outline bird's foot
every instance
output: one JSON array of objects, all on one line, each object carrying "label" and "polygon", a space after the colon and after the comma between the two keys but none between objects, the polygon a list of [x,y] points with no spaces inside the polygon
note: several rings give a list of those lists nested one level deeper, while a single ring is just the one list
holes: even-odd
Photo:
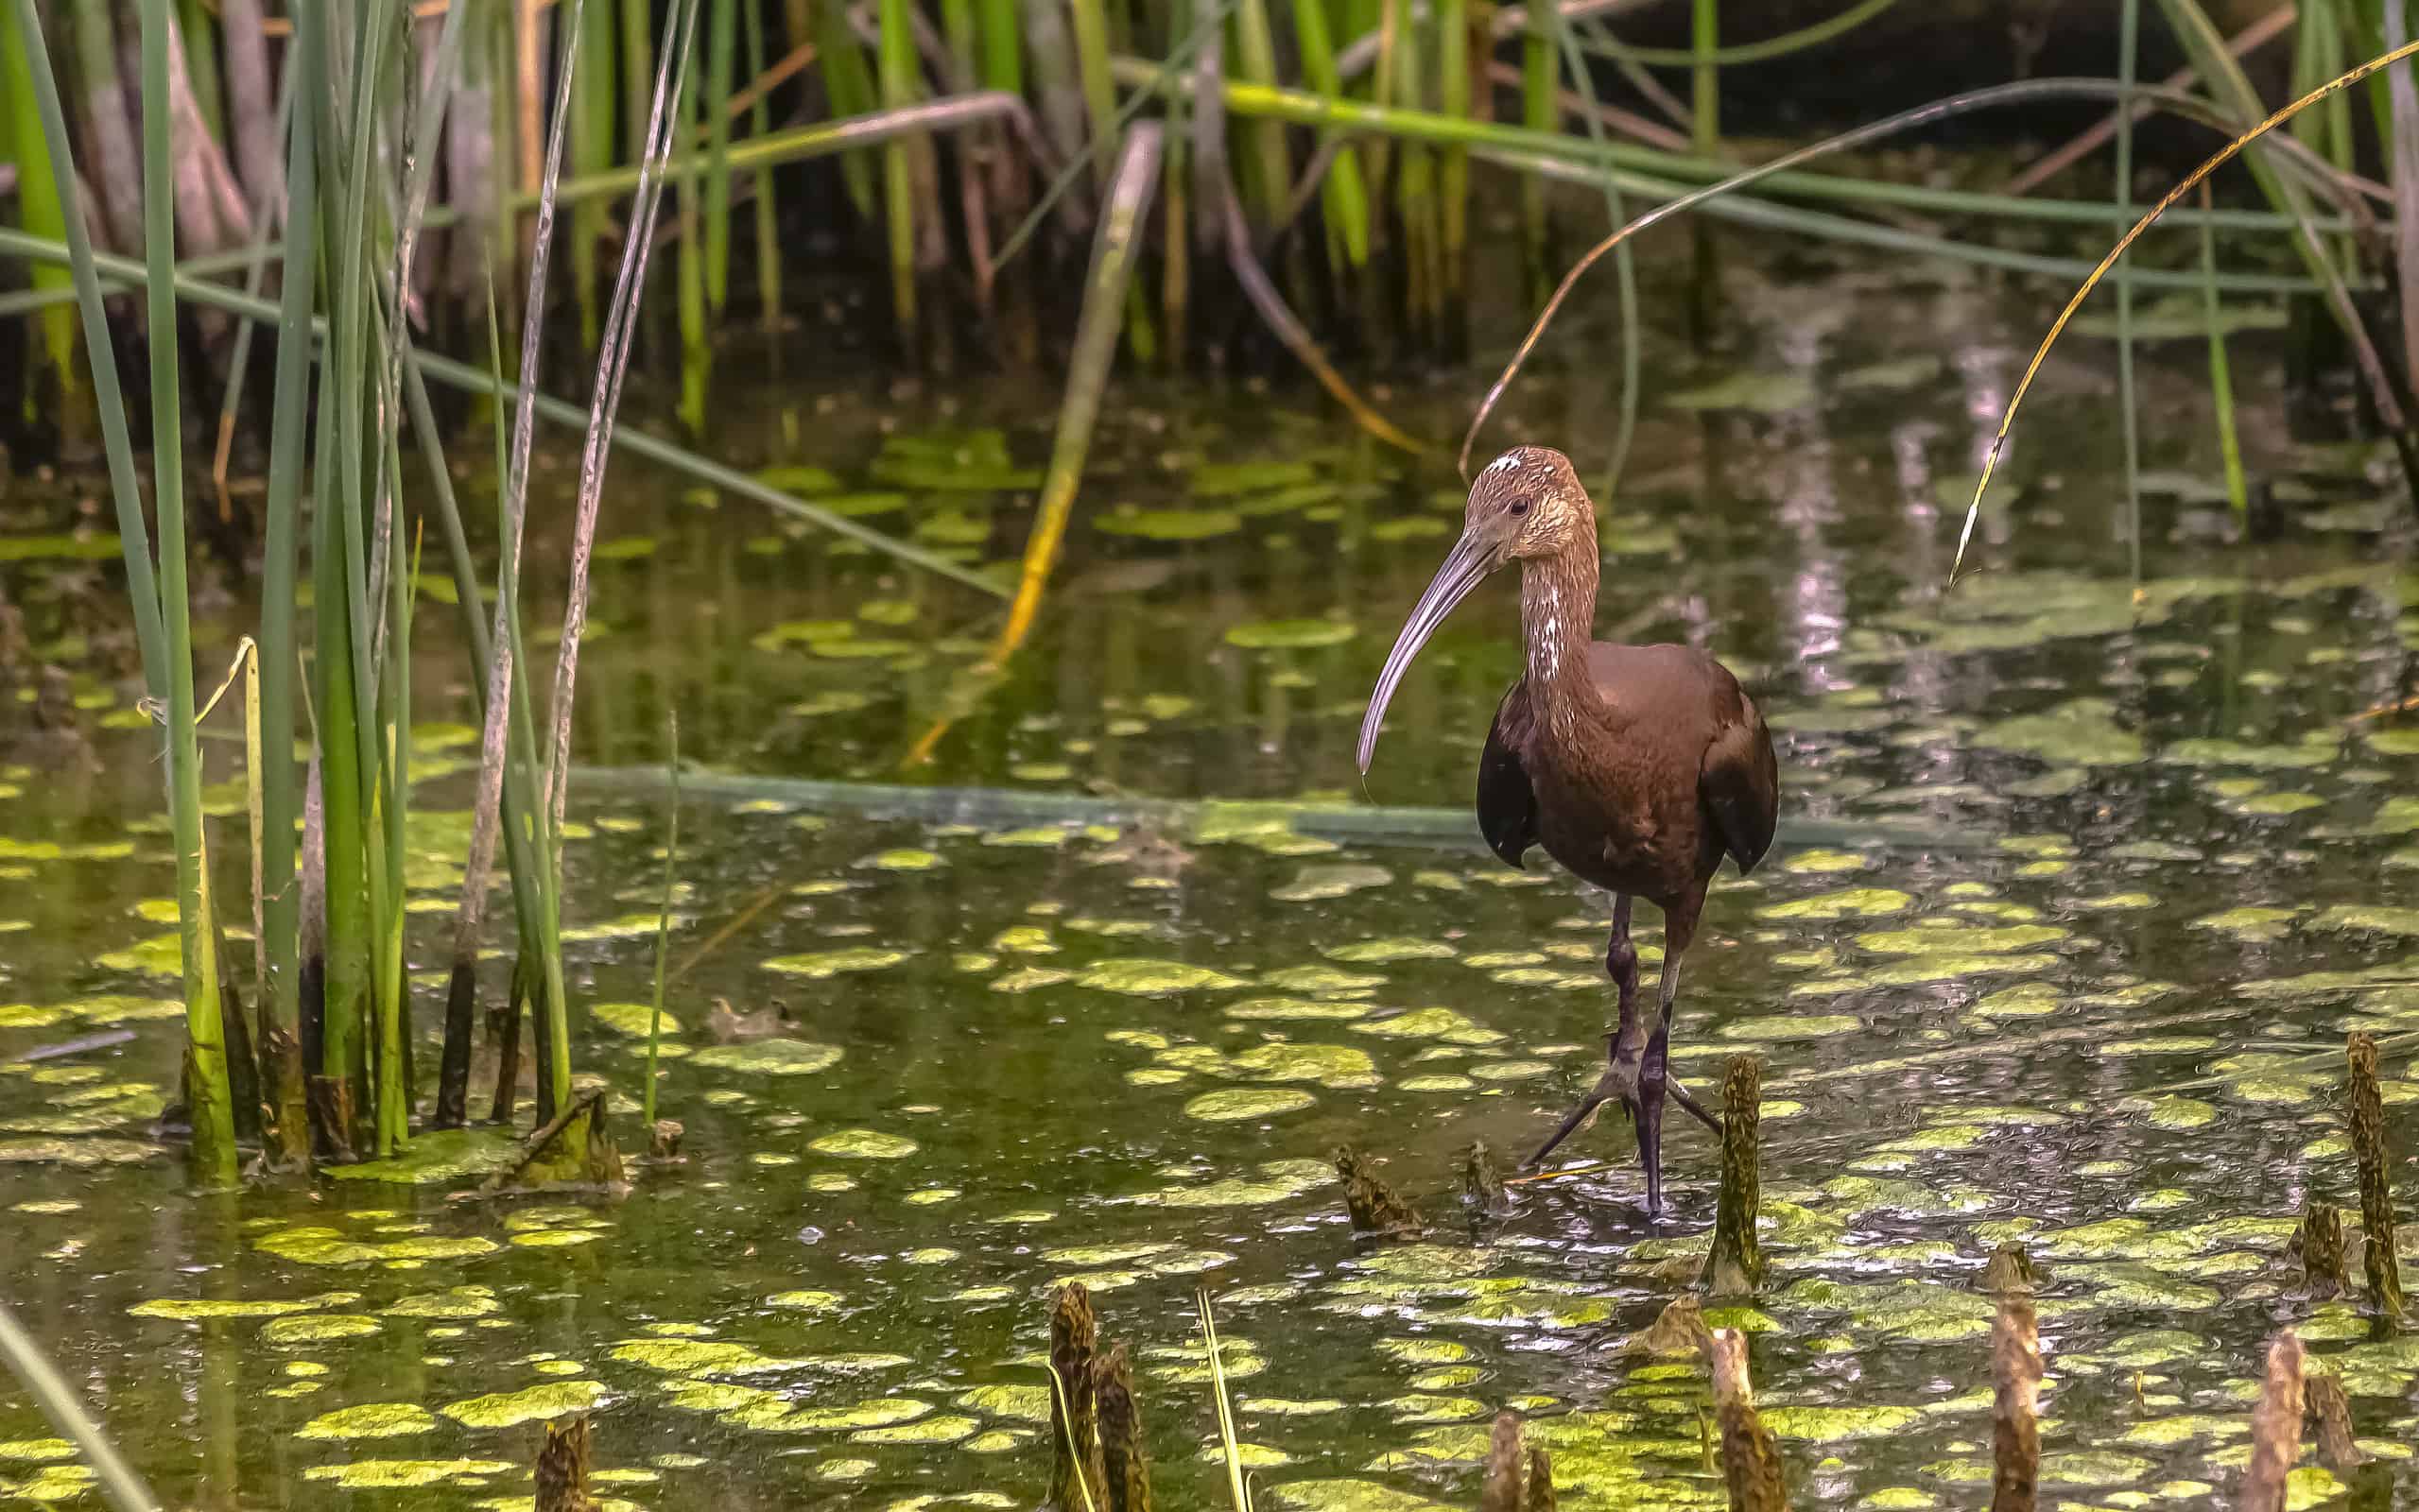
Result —
[{"label": "bird's foot", "polygon": [[1616,1037],[1608,1036],[1609,1066],[1593,1088],[1523,1164],[1523,1169],[1534,1169],[1565,1140],[1589,1125],[1605,1103],[1616,1101],[1634,1114],[1638,1111],[1644,1047],[1630,1050],[1625,1056]]},{"label": "bird's foot", "polygon": [[1649,1047],[1624,1053],[1617,1036],[1608,1038],[1609,1066],[1594,1087],[1524,1164],[1524,1169],[1534,1169],[1565,1140],[1589,1125],[1605,1104],[1617,1101],[1631,1115],[1647,1184],[1646,1208],[1650,1216],[1659,1216],[1663,1209],[1660,1160],[1660,1127],[1667,1096],[1719,1135],[1722,1126],[1719,1118],[1708,1111],[1680,1081],[1668,1076],[1664,1057]]}]

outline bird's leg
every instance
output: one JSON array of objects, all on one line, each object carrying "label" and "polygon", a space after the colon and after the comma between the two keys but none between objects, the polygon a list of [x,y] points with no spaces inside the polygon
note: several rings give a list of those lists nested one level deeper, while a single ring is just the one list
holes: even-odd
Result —
[{"label": "bird's leg", "polygon": [[1587,1124],[1606,1102],[1616,1100],[1634,1110],[1647,1036],[1637,1022],[1636,1004],[1638,980],[1636,950],[1630,936],[1632,900],[1628,894],[1616,895],[1612,932],[1606,954],[1606,969],[1616,987],[1618,1003],[1618,1025],[1607,1038],[1608,1068],[1599,1080],[1524,1164],[1534,1168],[1564,1141]]},{"label": "bird's leg", "polygon": [[1705,1125],[1708,1129],[1719,1135],[1722,1127],[1719,1118],[1708,1111],[1680,1082],[1667,1077],[1667,1044],[1685,939],[1689,931],[1679,935],[1680,943],[1674,946],[1668,932],[1659,990],[1659,1017],[1646,1062],[1657,1086],[1658,1102],[1666,1091],[1683,1109]]}]

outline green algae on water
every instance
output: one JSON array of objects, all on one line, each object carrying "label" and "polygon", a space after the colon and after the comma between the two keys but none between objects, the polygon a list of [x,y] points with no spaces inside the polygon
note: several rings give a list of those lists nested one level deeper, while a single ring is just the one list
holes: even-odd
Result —
[{"label": "green algae on water", "polygon": [[1157,996],[1195,990],[1223,990],[1247,985],[1243,980],[1208,968],[1175,961],[1138,957],[1106,959],[1094,963],[1074,979],[1077,986],[1133,996]]},{"label": "green algae on water", "polygon": [[1307,649],[1337,645],[1352,640],[1356,630],[1350,623],[1335,620],[1307,618],[1264,621],[1230,627],[1223,634],[1228,644],[1247,649]]},{"label": "green algae on water", "polygon": [[828,951],[775,957],[763,962],[765,969],[814,979],[827,978],[838,974],[879,971],[898,964],[907,958],[904,953],[873,947],[851,947]]},{"label": "green algae on water", "polygon": [[376,1263],[393,1263],[472,1258],[495,1252],[499,1247],[493,1241],[478,1236],[449,1238],[421,1236],[383,1244],[349,1239],[337,1230],[323,1227],[301,1226],[269,1232],[252,1242],[256,1249],[305,1265],[345,1266]]},{"label": "green algae on water", "polygon": [[809,1143],[809,1148],[819,1154],[855,1159],[879,1160],[897,1160],[914,1154],[920,1146],[916,1141],[901,1136],[865,1128],[853,1128],[821,1136]]},{"label": "green algae on water", "polygon": [[688,1056],[688,1065],[760,1075],[787,1076],[816,1074],[829,1069],[842,1058],[843,1052],[837,1046],[781,1038],[774,1038],[710,1047]]},{"label": "green algae on water", "polygon": [[405,1436],[433,1431],[439,1426],[435,1418],[415,1403],[370,1403],[317,1416],[297,1432],[297,1436],[307,1439],[338,1440]]},{"label": "green algae on water", "polygon": [[1317,1099],[1310,1093],[1295,1089],[1240,1089],[1205,1093],[1189,1100],[1183,1108],[1186,1117],[1208,1122],[1227,1122],[1275,1116],[1313,1107]]},{"label": "green algae on water", "polygon": [[331,1482],[343,1489],[416,1489],[441,1485],[480,1486],[492,1477],[510,1474],[523,1468],[510,1462],[459,1458],[448,1460],[376,1460],[313,1468],[303,1470],[305,1480]]},{"label": "green algae on water", "polygon": [[383,1331],[374,1318],[360,1314],[318,1313],[275,1318],[265,1324],[259,1333],[264,1342],[274,1347],[300,1347],[375,1334]]},{"label": "green algae on water", "polygon": [[601,1383],[584,1379],[552,1381],[513,1392],[490,1394],[472,1398],[442,1406],[438,1410],[444,1416],[472,1428],[499,1429],[595,1409],[608,1395]]},{"label": "green algae on water", "polygon": [[413,1136],[399,1154],[383,1160],[326,1166],[321,1173],[333,1179],[361,1182],[387,1182],[409,1185],[450,1183],[512,1170],[522,1159],[521,1141],[508,1128],[469,1127],[423,1132]]}]

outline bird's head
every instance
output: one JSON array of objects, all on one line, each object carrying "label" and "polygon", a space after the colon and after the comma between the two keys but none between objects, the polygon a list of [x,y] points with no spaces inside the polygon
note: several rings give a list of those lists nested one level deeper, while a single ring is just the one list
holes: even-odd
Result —
[{"label": "bird's head", "polygon": [[1595,528],[1593,508],[1566,455],[1550,447],[1522,446],[1510,450],[1482,470],[1470,488],[1462,534],[1414,607],[1384,665],[1366,712],[1357,747],[1357,765],[1365,776],[1387,705],[1412,661],[1445,617],[1486,576],[1510,561],[1553,558],[1582,539],[1593,550]]}]

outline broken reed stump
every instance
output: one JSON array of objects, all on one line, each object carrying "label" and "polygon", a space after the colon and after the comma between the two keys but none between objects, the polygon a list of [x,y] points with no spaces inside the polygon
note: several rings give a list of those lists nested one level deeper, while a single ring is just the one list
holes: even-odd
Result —
[{"label": "broken reed stump", "polygon": [[657,1120],[650,1131],[650,1160],[667,1162],[681,1160],[680,1149],[684,1133],[684,1125],[679,1121],[666,1118]]},{"label": "broken reed stump", "polygon": [[1495,1418],[1478,1504],[1479,1512],[1554,1512],[1556,1502],[1552,1486],[1550,1460],[1543,1445],[1526,1445],[1522,1422],[1518,1414],[1505,1410]]},{"label": "broken reed stump", "polygon": [[1557,1501],[1553,1486],[1550,1458],[1544,1445],[1536,1444],[1527,1447],[1528,1477],[1523,1505],[1524,1512],[1556,1512]]},{"label": "broken reed stump", "polygon": [[2038,1291],[2042,1279],[2041,1271],[2031,1261],[2024,1246],[2014,1242],[2002,1243],[1993,1253],[1980,1275],[1978,1285],[1982,1291],[1994,1296]]},{"label": "broken reed stump", "polygon": [[1759,1287],[1766,1272],[1755,1229],[1759,1204],[1758,1157],[1761,1058],[1741,1055],[1730,1060],[1723,1086],[1721,1174],[1714,1239],[1699,1284],[1714,1296],[1750,1294]]},{"label": "broken reed stump", "polygon": [[1493,1151],[1482,1140],[1470,1144],[1463,1160],[1463,1201],[1474,1216],[1488,1217],[1498,1215],[1510,1207],[1509,1195]]},{"label": "broken reed stump", "polygon": [[2301,1223],[2288,1249],[2302,1263],[2304,1291],[2313,1298],[2330,1298],[2342,1295],[2348,1288],[2341,1211],[2333,1206],[2314,1199],[2307,1202]]},{"label": "broken reed stump", "polygon": [[1376,1175],[1374,1163],[1349,1145],[1338,1148],[1334,1161],[1346,1185],[1345,1201],[1355,1233],[1383,1237],[1405,1236],[1422,1232],[1426,1227],[1419,1213]]},{"label": "broken reed stump", "polygon": [[1657,1356],[1692,1356],[1702,1351],[1709,1353],[1702,1305],[1694,1295],[1684,1295],[1667,1303],[1649,1328],[1621,1346],[1621,1353],[1641,1353]]},{"label": "broken reed stump", "polygon": [[2340,1381],[2332,1375],[2311,1375],[2305,1383],[2306,1412],[2316,1437],[2321,1459],[2329,1470],[2340,1474],[2354,1469],[2365,1462],[2368,1456],[2357,1446],[2351,1426],[2349,1400]]},{"label": "broken reed stump", "polygon": [[2368,1034],[2356,1032],[2349,1036],[2347,1047],[2350,1136],[2358,1165],[2362,1215],[2364,1266],[2371,1303],[2383,1314],[2399,1318],[2406,1309],[2394,1247],[2393,1210],[2376,1041]]},{"label": "broken reed stump", "polygon": [[1712,1330],[1703,1346],[1711,1366],[1715,1408],[1720,1433],[1720,1455],[1732,1512],[1786,1512],[1788,1503],[1774,1440],[1755,1413],[1748,1369],[1745,1335],[1733,1329]]},{"label": "broken reed stump", "polygon": [[2004,1291],[1993,1332],[1994,1418],[1994,1472],[1991,1512],[2034,1512],[2041,1459],[2036,1403],[2043,1372],[2035,1314],[2030,1298],[2018,1290]]},{"label": "broken reed stump", "polygon": [[1478,1512],[1520,1512],[1526,1467],[1520,1418],[1514,1412],[1501,1411],[1494,1420],[1479,1497]]},{"label": "broken reed stump", "polygon": [[2240,1512],[2284,1512],[2288,1476],[2300,1456],[2304,1415],[2303,1345],[2289,1329],[2272,1342],[2261,1396],[2253,1415],[2251,1453],[2237,1505]]},{"label": "broken reed stump", "polygon": [[1047,1504],[1063,1512],[1099,1507],[1106,1479],[1097,1431],[1095,1356],[1097,1340],[1097,1315],[1085,1285],[1070,1281],[1059,1290],[1051,1312],[1049,1362],[1053,1374],[1052,1418],[1053,1463]]},{"label": "broken reed stump", "polygon": [[590,1420],[584,1413],[562,1422],[547,1422],[544,1429],[544,1439],[536,1461],[533,1512],[597,1512],[599,1503],[588,1489],[591,1463]]},{"label": "broken reed stump", "polygon": [[1113,1347],[1093,1365],[1092,1392],[1096,1408],[1101,1470],[1106,1492],[1097,1512],[1151,1512],[1153,1504],[1149,1487],[1148,1460],[1143,1445],[1127,1351],[1122,1343]]}]

